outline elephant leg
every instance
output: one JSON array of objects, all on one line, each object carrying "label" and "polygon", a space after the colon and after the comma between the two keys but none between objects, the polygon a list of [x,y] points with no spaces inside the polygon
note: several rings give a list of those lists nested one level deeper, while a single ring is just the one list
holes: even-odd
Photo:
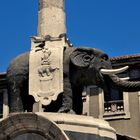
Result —
[{"label": "elephant leg", "polygon": [[82,97],[83,87],[81,86],[76,86],[75,88],[75,86],[71,89],[73,89],[73,109],[76,113],[77,114],[81,115],[83,111],[83,104]]},{"label": "elephant leg", "polygon": [[20,89],[14,86],[13,86],[9,89],[11,89],[9,92],[9,108],[11,113],[14,112],[23,112],[24,110],[22,100],[20,94]]},{"label": "elephant leg", "polygon": [[15,76],[17,75],[9,76],[8,74],[7,79],[8,92],[9,102],[9,110],[11,113],[14,112],[23,112],[24,110],[22,98],[21,93],[21,88],[23,85],[23,80],[20,79],[23,77],[19,76]]},{"label": "elephant leg", "polygon": [[76,113],[72,110],[73,106],[73,95],[70,81],[68,80],[70,79],[64,79],[64,91],[62,97],[62,106],[59,110],[58,112],[63,113],[69,113],[74,114]]},{"label": "elephant leg", "polygon": [[33,111],[33,105],[35,102],[34,97],[30,95],[27,95],[23,94],[26,96],[22,97],[24,111],[31,112]]}]

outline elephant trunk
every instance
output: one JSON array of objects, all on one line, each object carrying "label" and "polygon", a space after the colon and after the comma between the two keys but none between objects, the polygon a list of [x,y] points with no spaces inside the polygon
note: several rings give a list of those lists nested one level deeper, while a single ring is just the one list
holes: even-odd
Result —
[{"label": "elephant trunk", "polygon": [[112,75],[108,75],[108,76],[110,80],[111,85],[116,88],[120,89],[127,92],[133,92],[140,91],[140,82],[138,81],[128,81],[120,79],[117,75],[113,74]]}]

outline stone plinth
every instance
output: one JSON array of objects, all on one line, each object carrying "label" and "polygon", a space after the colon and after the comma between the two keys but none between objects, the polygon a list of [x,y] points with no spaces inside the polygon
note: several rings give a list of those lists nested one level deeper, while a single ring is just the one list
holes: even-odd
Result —
[{"label": "stone plinth", "polygon": [[8,117],[5,119],[1,120],[0,125],[0,140],[29,140],[116,140],[116,134],[114,129],[110,127],[108,123],[102,120],[93,118],[93,117],[84,116],[67,114],[57,113],[49,113],[39,112],[37,113],[23,113],[13,114]]},{"label": "stone plinth", "polygon": [[[60,129],[58,125],[54,122],[48,119],[47,118],[47,114],[45,115],[46,117],[32,113],[13,113],[15,114],[11,114],[6,118],[1,120],[0,123],[0,140],[69,140],[69,139],[62,129]],[[51,114],[54,115],[56,114]]]},{"label": "stone plinth", "polygon": [[38,112],[40,113],[35,113],[41,116],[46,117],[57,124],[61,130],[63,130],[69,138],[71,140],[116,140],[116,133],[114,129],[110,126],[108,122],[105,121],[100,119],[96,119],[92,117],[88,116],[76,115],[71,114],[55,113],[44,113]]}]

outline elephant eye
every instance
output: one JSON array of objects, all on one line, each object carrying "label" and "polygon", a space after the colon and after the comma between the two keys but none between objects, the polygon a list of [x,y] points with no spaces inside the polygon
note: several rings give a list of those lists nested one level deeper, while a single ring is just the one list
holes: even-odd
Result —
[{"label": "elephant eye", "polygon": [[83,58],[84,61],[87,62],[91,60],[91,57],[89,55],[85,55]]}]

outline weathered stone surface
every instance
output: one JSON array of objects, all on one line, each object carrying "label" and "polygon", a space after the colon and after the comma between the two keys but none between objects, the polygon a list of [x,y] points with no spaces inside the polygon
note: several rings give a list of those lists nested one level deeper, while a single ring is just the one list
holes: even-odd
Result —
[{"label": "weathered stone surface", "polygon": [[39,5],[38,18],[38,35],[40,36],[44,36],[49,35],[53,37],[57,37],[61,34],[66,33],[65,21],[64,4],[64,0],[40,0],[39,3],[40,7]]},{"label": "weathered stone surface", "polygon": [[8,117],[0,122],[0,140],[57,140],[59,137],[60,139],[58,140],[69,140],[64,131],[60,130],[60,129],[57,124],[53,122],[45,117],[43,117],[33,113],[16,113],[18,114],[13,114]]},{"label": "weathered stone surface", "polygon": [[86,116],[68,114],[58,113],[54,113],[36,112],[35,114],[33,113],[21,113],[13,114],[8,117],[5,119],[1,120],[0,125],[0,140],[36,140],[38,137],[38,140],[46,140],[44,139],[51,140],[102,140],[116,140],[116,134],[115,130],[111,127],[110,127],[109,123],[105,121],[100,119],[96,119],[92,117]]},{"label": "weathered stone surface", "polygon": [[44,105],[49,105],[52,100],[56,100],[58,95],[63,92],[63,51],[65,42],[64,41],[64,36],[61,40],[61,38],[55,41],[46,41],[45,44],[44,48],[32,46],[32,51],[30,52],[29,69],[29,94],[33,96],[36,102],[39,102]]},{"label": "weathered stone surface", "polygon": [[41,8],[52,7],[56,7],[62,9],[64,9],[64,0],[39,0],[39,10],[43,9]]},{"label": "weathered stone surface", "polygon": [[70,140],[105,140],[116,140],[116,134],[115,130],[111,127],[110,127],[109,123],[105,121],[100,119],[96,119],[92,117],[88,116],[76,115],[69,114],[55,113],[43,113],[39,112],[35,114],[37,114],[40,116],[46,117],[57,124],[61,130],[62,130],[66,133]]},{"label": "weathered stone surface", "polygon": [[[36,102],[39,102],[44,105],[49,105],[52,100],[56,100],[58,95],[59,94],[63,92],[63,50],[64,46],[66,46],[65,36],[63,36],[66,32],[65,23],[64,2],[64,0],[39,0],[38,27],[38,37],[34,37],[31,41],[32,45],[32,50],[30,54],[29,67],[29,94],[34,96]],[[37,46],[43,42],[44,43],[42,48]],[[43,40],[39,42],[38,43],[39,40]]]}]

